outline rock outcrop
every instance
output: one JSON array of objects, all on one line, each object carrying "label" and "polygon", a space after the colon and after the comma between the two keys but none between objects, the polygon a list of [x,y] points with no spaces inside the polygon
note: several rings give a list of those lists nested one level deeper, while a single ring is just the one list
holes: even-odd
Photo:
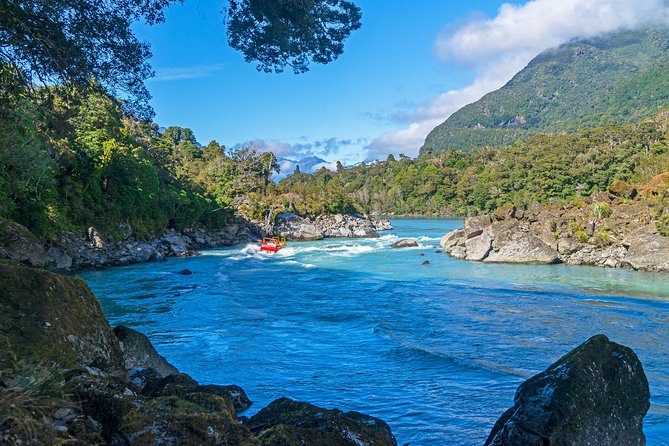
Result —
[{"label": "rock outcrop", "polygon": [[251,431],[257,434],[262,444],[267,446],[296,445],[357,446],[361,445],[376,446],[393,446],[398,445],[388,425],[381,420],[356,412],[350,412],[344,413],[336,409],[332,410],[326,410],[310,404],[297,402],[284,397],[273,402],[250,419],[247,425]]},{"label": "rock outcrop", "polygon": [[310,219],[302,217],[290,212],[281,212],[276,216],[274,228],[273,232],[277,235],[283,236],[290,240],[303,241],[308,241],[319,240],[324,238],[323,230],[312,221]]},{"label": "rock outcrop", "polygon": [[[525,263],[549,264],[562,262],[570,264],[629,268],[646,271],[669,271],[669,236],[661,234],[658,223],[657,208],[650,199],[630,199],[637,196],[637,189],[619,181],[611,187],[611,192],[598,193],[591,197],[589,203],[583,202],[570,205],[534,205],[526,210],[518,210],[512,205],[503,206],[493,214],[465,219],[464,229],[450,232],[442,238],[440,244],[454,258],[488,262]],[[638,195],[644,196],[654,189],[647,185]]]},{"label": "rock outcrop", "polygon": [[[125,327],[117,327],[113,332],[102,314],[96,298],[82,280],[27,267],[13,261],[0,260],[0,411],[0,444],[25,444],[49,446],[54,444],[143,446],[148,445],[247,445],[251,446],[296,444],[299,438],[305,446],[325,444],[319,440],[325,438],[331,445],[395,445],[390,428],[381,420],[353,412],[344,414],[297,402],[273,404],[259,419],[268,421],[253,422],[253,431],[237,417],[252,405],[248,397],[239,386],[201,385],[191,377],[180,373],[159,355],[144,335]],[[281,443],[282,439],[293,439],[291,443]]]},{"label": "rock outcrop", "polygon": [[288,212],[282,212],[276,216],[273,228],[274,234],[284,236],[289,240],[300,241],[309,241],[332,237],[361,238],[375,238],[379,236],[377,231],[393,229],[387,220],[370,219],[359,215],[346,215],[342,214],[328,215],[320,215],[314,220]]},{"label": "rock outcrop", "polygon": [[560,359],[546,370],[521,384],[516,393],[513,406],[502,415],[493,428],[484,446],[583,445],[598,446],[622,445],[631,446],[645,446],[645,439],[642,429],[642,421],[650,406],[649,386],[640,361],[630,348],[611,342],[605,335],[596,335]]},{"label": "rock outcrop", "polygon": [[153,369],[162,377],[178,373],[178,370],[173,366],[161,355],[157,352],[149,340],[145,335],[125,326],[118,326],[112,329],[118,340],[123,353],[125,368],[129,370],[136,369],[144,369],[149,368]]}]

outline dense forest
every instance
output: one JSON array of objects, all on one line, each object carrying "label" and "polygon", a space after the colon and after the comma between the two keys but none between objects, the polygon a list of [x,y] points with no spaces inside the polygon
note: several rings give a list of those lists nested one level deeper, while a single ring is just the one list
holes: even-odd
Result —
[{"label": "dense forest", "polygon": [[233,207],[248,209],[253,217],[253,195],[268,187],[271,171],[277,167],[271,153],[260,154],[248,149],[229,151],[214,141],[200,148],[190,129],[170,127],[160,133],[157,124],[132,119],[123,113],[119,102],[101,91],[90,90],[85,92],[63,88],[46,88],[30,91],[18,87],[9,70],[2,70],[0,83],[0,215],[23,224],[38,235],[48,238],[63,230],[77,230],[93,224],[108,234],[118,233],[121,222],[129,223],[137,235],[145,238],[160,233],[169,227],[177,229],[198,225],[219,226],[234,217]]},{"label": "dense forest", "polygon": [[514,143],[518,139],[526,139],[535,134],[565,131],[570,132],[589,127],[630,124],[657,113],[669,104],[669,91],[666,87],[669,80],[669,28],[619,31],[595,38],[576,40],[541,53],[499,90],[489,93],[479,100],[457,111],[428,135],[421,154],[436,153],[450,148],[465,149],[487,146],[500,147]]},{"label": "dense forest", "polygon": [[636,124],[624,126],[607,126],[558,135],[538,135],[500,149],[483,148],[466,151],[451,149],[438,154],[411,159],[403,156],[398,160],[391,155],[384,161],[331,172],[323,169],[312,175],[297,172],[281,181],[277,190],[297,212],[309,214],[355,208],[360,212],[377,214],[470,215],[490,211],[510,202],[519,207],[527,207],[534,202],[570,202],[606,189],[616,180],[643,182],[661,172],[669,171],[669,110]]}]

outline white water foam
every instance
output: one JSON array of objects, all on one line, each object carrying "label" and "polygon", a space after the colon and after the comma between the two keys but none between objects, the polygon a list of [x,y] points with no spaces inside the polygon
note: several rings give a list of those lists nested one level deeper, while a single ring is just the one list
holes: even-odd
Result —
[{"label": "white water foam", "polygon": [[373,246],[356,244],[354,245],[350,245],[328,244],[330,245],[318,246],[290,246],[280,250],[277,254],[277,256],[284,257],[292,257],[299,254],[314,253],[320,253],[333,256],[346,257],[350,257],[365,253],[373,252],[377,249]]}]

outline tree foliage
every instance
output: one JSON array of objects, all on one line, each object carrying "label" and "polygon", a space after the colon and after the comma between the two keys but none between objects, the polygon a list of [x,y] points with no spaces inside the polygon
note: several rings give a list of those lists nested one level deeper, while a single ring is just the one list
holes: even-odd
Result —
[{"label": "tree foliage", "polygon": [[[147,119],[153,115],[148,102],[150,95],[143,81],[154,74],[148,61],[151,55],[149,45],[139,40],[132,31],[131,25],[138,20],[152,25],[164,21],[164,9],[170,4],[182,0],[48,0],[0,0],[0,63],[16,70],[15,76],[27,87],[37,82],[43,85],[63,85],[71,83],[80,91],[94,80],[109,94],[123,97],[125,110],[138,118]],[[360,9],[348,0],[229,0],[227,33],[230,45],[243,53],[246,61],[258,61],[260,70],[281,72],[289,64],[295,73],[306,72],[311,61],[324,64],[335,60],[343,51],[343,40],[360,27]]]},{"label": "tree foliage", "polygon": [[273,185],[269,179],[278,166],[272,153],[257,153],[248,149],[229,151],[214,141],[203,147],[199,146],[192,131],[186,128],[170,127],[161,134],[156,124],[134,119],[123,113],[120,102],[100,89],[81,91],[49,86],[49,94],[30,95],[12,78],[13,70],[0,71],[0,216],[17,221],[41,236],[51,237],[65,230],[80,230],[92,226],[110,234],[119,234],[120,223],[130,223],[138,237],[149,237],[161,233],[167,228],[181,229],[196,226],[218,227],[235,217],[235,209],[241,203],[251,203],[258,208]]},{"label": "tree foliage", "polygon": [[231,47],[242,52],[247,62],[258,61],[258,71],[282,73],[287,65],[296,73],[308,72],[310,62],[326,64],[336,59],[343,51],[343,42],[352,32],[360,27],[361,11],[353,2],[345,0],[229,0],[227,25],[228,41]]},{"label": "tree foliage", "polygon": [[607,126],[561,135],[538,135],[502,149],[480,148],[465,152],[453,149],[416,159],[388,157],[386,161],[330,172],[318,172],[312,175],[297,172],[281,181],[278,192],[289,196],[296,210],[307,213],[328,212],[331,205],[335,205],[338,210],[353,207],[362,213],[436,215],[469,215],[492,211],[511,201],[519,207],[528,207],[534,202],[570,202],[603,190],[616,180],[643,182],[657,174],[669,170],[669,110],[632,126]]},{"label": "tree foliage", "polygon": [[143,117],[150,115],[147,105],[149,94],[143,83],[152,73],[148,60],[151,54],[147,44],[139,41],[132,31],[131,24],[140,19],[150,24],[160,22],[164,19],[163,10],[172,0],[110,0],[101,2],[92,0],[58,0],[44,1],[22,0],[0,0],[0,61],[17,68],[26,85],[38,80],[44,84],[62,84],[71,82],[80,87],[87,86],[91,79],[97,79],[111,94],[124,94],[128,101],[128,109]]}]

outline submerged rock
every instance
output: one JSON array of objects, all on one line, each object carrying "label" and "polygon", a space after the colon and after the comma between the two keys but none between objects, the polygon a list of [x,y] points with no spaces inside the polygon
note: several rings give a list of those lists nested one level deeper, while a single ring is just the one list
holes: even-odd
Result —
[{"label": "submerged rock", "polygon": [[414,239],[400,239],[392,244],[391,247],[394,248],[400,248],[415,247],[419,246],[418,242]]},{"label": "submerged rock", "polygon": [[262,446],[305,445],[356,446],[364,445],[371,446],[397,446],[396,441],[388,425],[379,419],[356,412],[350,412],[344,413],[338,409],[328,410],[306,403],[298,402],[285,398],[279,398],[250,419],[246,426],[257,435]]},{"label": "submerged rock", "polygon": [[546,370],[521,384],[516,393],[513,407],[506,411],[495,424],[484,446],[557,446],[578,445],[601,446],[620,445],[633,446],[646,444],[642,428],[643,418],[650,407],[648,382],[639,359],[631,349],[610,341],[605,335],[596,335],[560,359]]}]

